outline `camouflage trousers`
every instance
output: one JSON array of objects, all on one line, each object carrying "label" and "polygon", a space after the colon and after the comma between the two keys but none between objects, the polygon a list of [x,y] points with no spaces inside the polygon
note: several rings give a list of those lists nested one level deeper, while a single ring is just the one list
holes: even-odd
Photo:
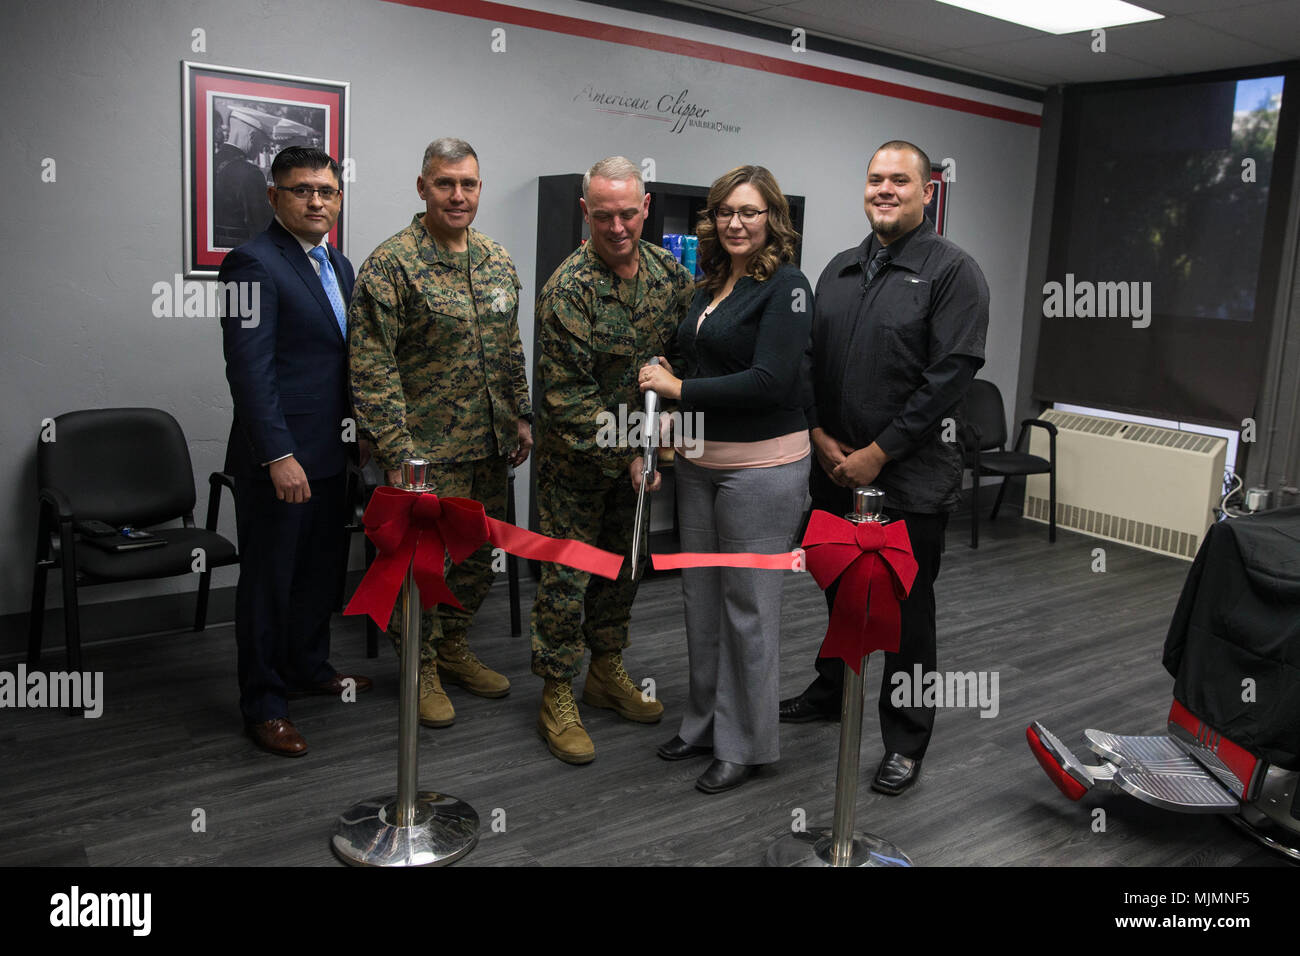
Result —
[{"label": "camouflage trousers", "polygon": [[[586,647],[597,653],[620,651],[628,645],[628,629],[637,583],[630,578],[630,561],[625,559],[618,578],[613,581],[550,562],[542,562],[540,579],[530,622],[533,672],[541,677],[571,682],[579,675]],[[614,478],[604,477],[596,465],[555,457],[537,459],[537,506],[541,533],[560,538],[571,538],[629,558],[637,499],[626,472]]]},{"label": "camouflage trousers", "polygon": [[[464,642],[476,613],[486,596],[494,580],[491,545],[485,544],[459,565],[446,561],[446,584],[463,606],[463,610],[445,604],[421,613],[421,662],[433,661],[438,645]],[[494,457],[465,463],[430,463],[428,480],[439,497],[459,497],[472,499],[483,503],[487,515],[501,520],[505,519],[508,477],[505,459]],[[400,654],[401,601],[389,622],[388,635]]]}]

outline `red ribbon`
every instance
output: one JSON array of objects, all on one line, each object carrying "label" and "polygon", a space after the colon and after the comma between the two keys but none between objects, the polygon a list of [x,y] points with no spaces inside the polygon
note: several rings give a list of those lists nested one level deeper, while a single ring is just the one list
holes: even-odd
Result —
[{"label": "red ribbon", "polygon": [[440,603],[463,607],[445,583],[444,568],[447,555],[455,563],[462,562],[486,543],[523,558],[563,564],[611,579],[618,577],[623,557],[571,539],[558,539],[528,531],[487,516],[482,503],[466,498],[445,498],[381,486],[373,494],[363,518],[367,536],[376,546],[377,554],[343,614],[366,614],[381,628],[386,629],[408,568],[413,567],[422,607],[427,610]]},{"label": "red ribbon", "polygon": [[669,570],[686,568],[717,567],[745,568],[767,570],[803,570],[803,551],[797,550],[775,554],[742,553],[738,552],[714,553],[697,553],[685,552],[670,554],[654,553],[650,555],[655,570]]},{"label": "red ribbon", "polygon": [[839,581],[827,631],[819,656],[840,658],[858,674],[864,656],[875,650],[898,652],[901,629],[900,602],[908,596],[918,570],[905,525],[903,521],[854,523],[816,509],[812,514],[803,539],[808,569],[823,590]]}]

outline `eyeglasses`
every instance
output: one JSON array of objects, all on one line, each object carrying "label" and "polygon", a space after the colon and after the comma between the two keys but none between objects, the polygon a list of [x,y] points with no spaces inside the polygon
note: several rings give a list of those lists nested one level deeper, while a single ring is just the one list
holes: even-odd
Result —
[{"label": "eyeglasses", "polygon": [[280,191],[289,192],[298,199],[303,201],[310,200],[314,194],[318,194],[323,202],[330,202],[342,194],[342,190],[331,187],[313,187],[305,185],[289,186],[278,186],[274,187]]},{"label": "eyeglasses", "polygon": [[712,213],[716,223],[721,224],[729,223],[733,217],[738,216],[742,224],[751,225],[758,221],[759,217],[768,212],[767,209],[756,209],[748,207],[737,210],[732,210],[725,207],[720,207]]}]

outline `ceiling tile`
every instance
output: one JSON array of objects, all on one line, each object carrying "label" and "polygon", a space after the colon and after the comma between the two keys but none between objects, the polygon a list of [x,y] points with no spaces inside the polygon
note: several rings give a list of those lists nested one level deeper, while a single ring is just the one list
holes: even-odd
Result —
[{"label": "ceiling tile", "polygon": [[1167,15],[1163,20],[1107,29],[1107,53],[1092,53],[1087,31],[1059,37],[929,0],[671,0],[689,6],[742,13],[754,19],[788,28],[800,26],[815,34],[1036,85],[1130,79],[1250,66],[1300,56],[1300,0],[1133,0],[1139,4]]},{"label": "ceiling tile", "polygon": [[1281,51],[1289,57],[1300,56],[1300,5],[1293,0],[1260,3],[1225,11],[1218,10],[1190,15],[1187,19],[1218,31],[1222,34],[1251,40],[1263,46]]},{"label": "ceiling tile", "polygon": [[948,50],[942,53],[943,62],[956,68],[990,75],[1005,80],[1045,87],[1053,86],[1062,82],[1057,75],[1042,72],[1016,65],[1009,64],[1004,60],[982,57],[963,51]]},{"label": "ceiling tile", "polygon": [[899,36],[911,37],[931,48],[961,47],[971,44],[1002,42],[1042,35],[1039,31],[929,0],[796,0],[782,8],[782,16],[819,15],[842,21],[848,28],[875,30]]},{"label": "ceiling tile", "polygon": [[700,2],[680,4],[730,12],[753,13],[764,10],[773,6],[772,0],[702,0]]},{"label": "ceiling tile", "polygon": [[1152,23],[1136,24],[1107,30],[1107,54],[1118,54],[1158,66],[1167,72],[1176,74],[1228,68],[1285,59],[1284,51],[1229,34],[1186,18],[1179,17]]},{"label": "ceiling tile", "polygon": [[875,27],[870,23],[848,22],[841,18],[816,13],[796,11],[777,13],[773,11],[763,13],[766,19],[779,21],[783,26],[804,28],[812,33],[836,39],[846,40],[879,48],[886,51],[918,54],[922,55],[944,49],[941,44],[921,37],[900,35]]},{"label": "ceiling tile", "polygon": [[1228,10],[1253,5],[1261,0],[1128,0],[1139,6],[1170,16],[1178,16],[1202,11],[1217,10]]},{"label": "ceiling tile", "polygon": [[[1092,52],[1090,34],[1075,34],[1063,36],[1049,36],[1007,43],[970,47],[961,52],[1004,64],[1009,68],[1022,68],[1053,77],[1053,83],[1108,81],[1159,75],[1165,72],[1161,66],[1143,62],[1117,52],[1108,30],[1106,52]],[[940,58],[947,60],[950,55],[946,50]]]}]

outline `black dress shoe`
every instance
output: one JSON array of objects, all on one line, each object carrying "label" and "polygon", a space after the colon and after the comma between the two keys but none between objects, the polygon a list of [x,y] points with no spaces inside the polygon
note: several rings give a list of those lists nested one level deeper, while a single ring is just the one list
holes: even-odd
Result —
[{"label": "black dress shoe", "polygon": [[701,776],[696,780],[696,788],[703,792],[712,794],[727,791],[738,787],[754,773],[756,766],[735,763],[715,759]]},{"label": "black dress shoe", "polygon": [[657,749],[658,756],[665,760],[674,761],[713,753],[711,747],[687,744],[680,736],[676,736]]},{"label": "black dress shoe", "polygon": [[801,723],[819,720],[828,720],[839,721],[839,711],[827,711],[810,703],[804,695],[794,697],[780,701],[779,709],[779,721],[790,723]]},{"label": "black dress shoe", "polygon": [[871,786],[873,790],[889,795],[898,795],[912,786],[920,776],[921,768],[921,760],[906,757],[896,753],[890,753],[883,759]]},{"label": "black dress shoe", "polygon": [[357,693],[369,691],[372,687],[372,680],[367,676],[336,673],[332,678],[327,681],[290,690],[286,696],[291,699],[297,699],[309,696],[326,696],[341,697],[348,688],[346,681],[350,680],[354,682],[354,688]]}]

